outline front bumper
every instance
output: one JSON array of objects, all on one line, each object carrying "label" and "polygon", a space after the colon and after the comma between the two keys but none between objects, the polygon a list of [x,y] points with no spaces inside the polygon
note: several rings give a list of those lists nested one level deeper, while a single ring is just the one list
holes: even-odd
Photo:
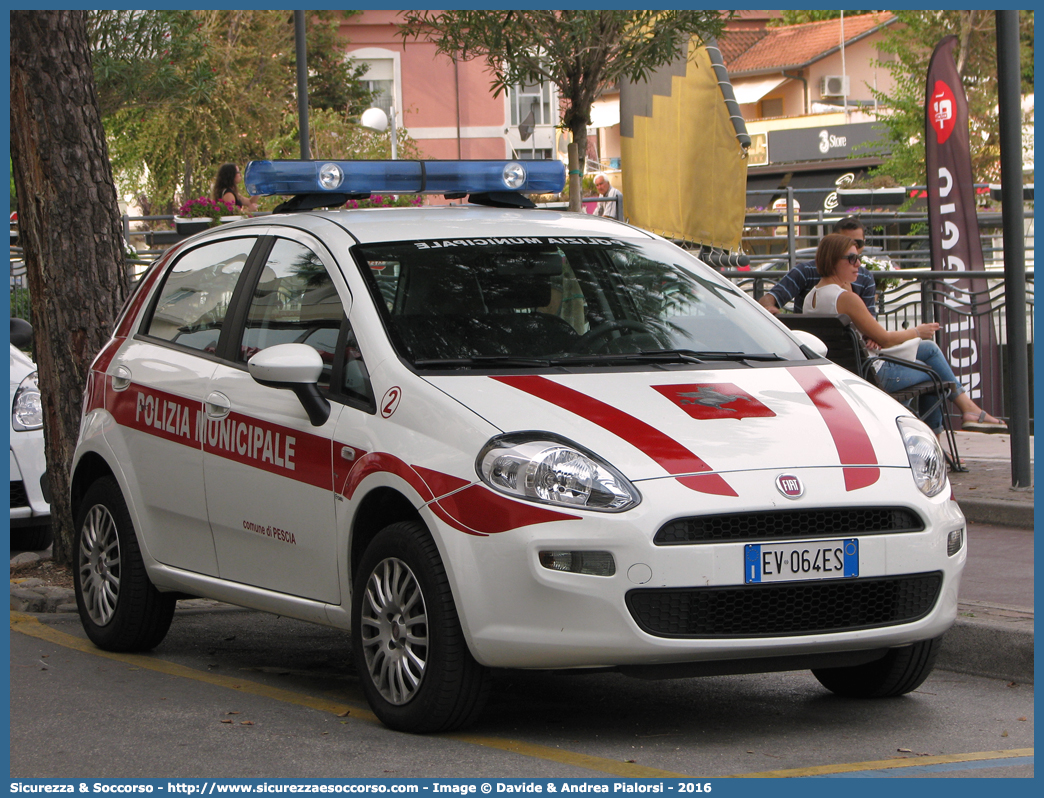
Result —
[{"label": "front bumper", "polygon": [[12,432],[10,446],[10,471],[11,493],[10,521],[12,527],[32,526],[50,523],[49,487],[47,482],[43,435],[39,429],[31,432]]},{"label": "front bumper", "polygon": [[[719,497],[693,493],[672,478],[638,482],[644,501],[635,509],[618,515],[583,513],[583,520],[538,524],[487,537],[463,536],[432,518],[450,555],[446,559],[463,627],[475,658],[487,666],[535,668],[607,667],[809,656],[880,649],[937,637],[947,630],[956,617],[958,587],[967,549],[947,555],[947,534],[966,525],[963,516],[947,490],[930,500],[916,490],[908,469],[882,467],[880,479],[872,487],[848,493],[837,482],[839,469],[805,469],[801,476],[810,487],[799,504],[764,490],[777,473],[749,472],[728,475],[740,497]],[[744,541],[662,546],[652,542],[657,530],[677,517],[786,509],[794,508],[896,506],[914,511],[923,524],[923,531],[845,535],[859,538],[859,578],[746,586],[744,577]],[[747,616],[782,614],[786,603],[807,600],[793,595],[803,591],[824,606],[837,601],[837,595],[885,583],[930,582],[931,597],[899,620],[818,627],[816,620],[800,629],[769,622],[762,632],[749,625],[731,633],[727,622],[707,631],[688,624],[693,605],[688,597],[718,592],[715,614],[745,601]],[[539,565],[539,552],[548,550],[609,551],[616,562],[616,574],[606,577],[552,571]],[[675,617],[659,628],[635,611],[635,598],[654,592],[669,595]],[[807,540],[822,538],[822,530],[809,530]]]}]

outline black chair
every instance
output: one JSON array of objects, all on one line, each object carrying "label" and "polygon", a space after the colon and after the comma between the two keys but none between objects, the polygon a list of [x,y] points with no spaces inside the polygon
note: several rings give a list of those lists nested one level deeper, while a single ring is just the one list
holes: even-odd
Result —
[{"label": "black chair", "polygon": [[[855,327],[847,315],[831,316],[817,316],[802,314],[781,314],[778,319],[792,330],[802,330],[816,336],[826,345],[828,359],[863,378],[876,387],[884,390],[878,378],[874,363],[880,361],[893,362],[925,373],[924,381],[896,391],[885,391],[899,402],[911,406],[922,420],[929,412],[941,406],[945,439],[950,452],[944,453],[951,470],[962,472],[967,470],[961,463],[958,453],[957,442],[946,403],[950,393],[955,387],[954,383],[942,380],[935,372],[922,364],[868,352],[862,335]],[[931,397],[930,403],[916,410],[922,397]]]}]

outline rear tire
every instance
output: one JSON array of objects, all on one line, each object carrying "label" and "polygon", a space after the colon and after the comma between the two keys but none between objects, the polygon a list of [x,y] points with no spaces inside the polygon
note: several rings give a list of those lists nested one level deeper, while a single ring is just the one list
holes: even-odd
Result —
[{"label": "rear tire", "polygon": [[426,528],[418,522],[401,522],[388,526],[375,537],[364,553],[354,583],[352,607],[353,658],[368,700],[377,717],[388,727],[400,731],[422,733],[456,730],[477,720],[489,694],[489,673],[470,654],[461,628],[445,570],[437,548]]},{"label": "rear tire", "polygon": [[921,641],[908,646],[892,649],[881,659],[858,666],[835,668],[813,669],[812,673],[823,686],[838,695],[854,698],[882,698],[899,696],[913,691],[925,681],[932,671],[941,646],[942,637]]},{"label": "rear tire", "polygon": [[176,595],[159,593],[148,577],[126,503],[118,485],[112,477],[105,477],[93,483],[84,496],[77,518],[76,529],[74,584],[78,611],[87,636],[100,648],[111,651],[143,651],[152,649],[162,641],[170,626],[176,605]]}]

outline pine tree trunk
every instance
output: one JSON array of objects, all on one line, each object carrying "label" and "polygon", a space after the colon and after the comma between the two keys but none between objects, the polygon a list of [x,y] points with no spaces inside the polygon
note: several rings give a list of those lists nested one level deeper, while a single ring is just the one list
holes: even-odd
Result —
[{"label": "pine tree trunk", "polygon": [[84,11],[10,11],[11,71],[11,155],[18,200],[19,228],[25,256],[34,330],[34,357],[38,366],[44,413],[44,435],[50,485],[55,561],[71,562],[74,533],[70,502],[69,471],[78,434],[83,390],[90,364],[108,336],[128,291],[123,263],[121,219],[95,90]]}]

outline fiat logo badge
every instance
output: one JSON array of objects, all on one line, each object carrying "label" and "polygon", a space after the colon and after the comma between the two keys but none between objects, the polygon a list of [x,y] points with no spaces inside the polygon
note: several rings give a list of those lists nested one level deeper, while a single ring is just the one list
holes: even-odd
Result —
[{"label": "fiat logo badge", "polygon": [[804,487],[800,480],[795,476],[788,474],[781,474],[776,477],[775,483],[777,488],[782,495],[790,499],[796,499],[801,497],[804,492]]}]

